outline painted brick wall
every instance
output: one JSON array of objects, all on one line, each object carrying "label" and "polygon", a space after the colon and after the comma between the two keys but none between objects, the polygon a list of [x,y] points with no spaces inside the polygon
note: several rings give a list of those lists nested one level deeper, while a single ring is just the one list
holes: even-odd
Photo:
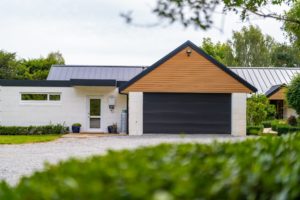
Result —
[{"label": "painted brick wall", "polygon": [[[101,123],[102,131],[107,132],[107,126],[116,122],[120,128],[121,113],[123,109],[126,109],[126,103],[127,99],[125,95],[120,95],[117,88],[110,87],[35,87],[0,87],[0,124],[6,126],[13,126],[46,125],[50,123],[65,123],[68,127],[77,122],[82,124],[82,131],[88,131],[88,111],[87,96],[100,96],[102,104],[101,105],[101,115],[102,119]],[[20,95],[21,92],[57,92],[61,93],[61,102],[37,103],[21,102]],[[108,100],[111,95],[116,96],[116,105],[115,109],[112,113],[108,107]]]}]

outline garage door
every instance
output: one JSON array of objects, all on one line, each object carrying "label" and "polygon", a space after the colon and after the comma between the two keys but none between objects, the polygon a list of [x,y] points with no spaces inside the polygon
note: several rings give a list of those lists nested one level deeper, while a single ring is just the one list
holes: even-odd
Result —
[{"label": "garage door", "polygon": [[143,116],[143,123],[144,133],[172,133],[176,134],[181,133],[216,134],[231,134],[231,94],[190,94],[168,93],[144,93]]}]

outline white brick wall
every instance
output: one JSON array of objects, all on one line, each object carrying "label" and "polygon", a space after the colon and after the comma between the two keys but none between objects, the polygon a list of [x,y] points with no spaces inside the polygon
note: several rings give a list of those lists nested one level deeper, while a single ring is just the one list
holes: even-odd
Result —
[{"label": "white brick wall", "polygon": [[231,135],[236,136],[245,136],[246,134],[246,104],[247,94],[243,93],[232,93],[232,105],[231,103],[232,109],[232,117],[231,128],[232,130]]},{"label": "white brick wall", "polygon": [[[40,125],[46,125],[50,123],[65,123],[68,127],[77,122],[82,124],[81,131],[88,131],[88,107],[87,96],[99,96],[101,99],[101,131],[107,132],[107,126],[117,123],[120,128],[121,111],[127,107],[126,102],[126,95],[120,95],[117,88],[111,87],[35,87],[0,87],[0,125],[11,126],[15,125],[19,126]],[[20,99],[20,92],[57,92],[61,93],[61,102],[37,103],[22,103]],[[108,107],[108,100],[111,95],[116,96],[116,105],[115,109],[112,113]]]},{"label": "white brick wall", "polygon": [[129,92],[129,96],[128,100],[129,106],[128,111],[129,109],[129,117],[128,121],[129,125],[129,135],[142,135],[143,133],[143,93],[141,92]]}]

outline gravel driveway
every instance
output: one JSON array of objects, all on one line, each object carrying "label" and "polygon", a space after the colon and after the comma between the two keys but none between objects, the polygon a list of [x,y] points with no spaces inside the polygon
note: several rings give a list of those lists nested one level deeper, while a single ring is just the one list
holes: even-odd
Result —
[{"label": "gravel driveway", "polygon": [[235,137],[220,135],[187,135],[183,136],[175,135],[155,135],[133,136],[98,136],[94,135],[80,136],[81,137],[69,135],[69,136],[61,138],[53,142],[17,145],[0,145],[0,180],[5,180],[12,184],[16,184],[21,176],[25,175],[29,175],[34,171],[42,169],[44,162],[56,163],[61,160],[64,160],[71,157],[77,157],[81,158],[92,155],[105,153],[109,149],[114,149],[135,148],[140,146],[153,145],[161,143],[192,142],[208,143],[214,140],[223,141],[236,141],[245,139],[245,137]]}]

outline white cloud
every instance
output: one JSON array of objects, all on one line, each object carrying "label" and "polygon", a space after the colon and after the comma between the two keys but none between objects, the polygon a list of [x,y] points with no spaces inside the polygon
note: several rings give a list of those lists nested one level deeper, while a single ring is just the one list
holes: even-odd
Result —
[{"label": "white cloud", "polygon": [[[41,55],[45,55],[49,52],[58,50],[62,52],[68,64],[100,64],[149,65],[151,64],[188,39],[199,45],[203,37],[210,37],[215,41],[226,41],[231,35],[233,30],[239,30],[243,25],[247,25],[250,23],[242,23],[237,15],[228,14],[223,21],[224,15],[215,16],[215,26],[222,27],[222,32],[214,28],[208,31],[196,30],[192,28],[184,29],[178,25],[174,25],[166,27],[144,28],[139,28],[127,25],[119,16],[120,12],[130,10],[134,10],[136,19],[142,22],[151,22],[156,18],[150,13],[151,5],[155,1],[143,0],[113,0],[109,1],[99,0],[62,0],[58,1],[44,0],[1,0],[0,5],[0,25],[2,28],[0,32],[0,48],[9,51],[17,52],[20,57],[37,57]],[[260,26],[263,32],[271,35],[280,41],[284,40],[280,23],[276,21],[268,19],[262,20],[252,20],[251,22]]]}]

